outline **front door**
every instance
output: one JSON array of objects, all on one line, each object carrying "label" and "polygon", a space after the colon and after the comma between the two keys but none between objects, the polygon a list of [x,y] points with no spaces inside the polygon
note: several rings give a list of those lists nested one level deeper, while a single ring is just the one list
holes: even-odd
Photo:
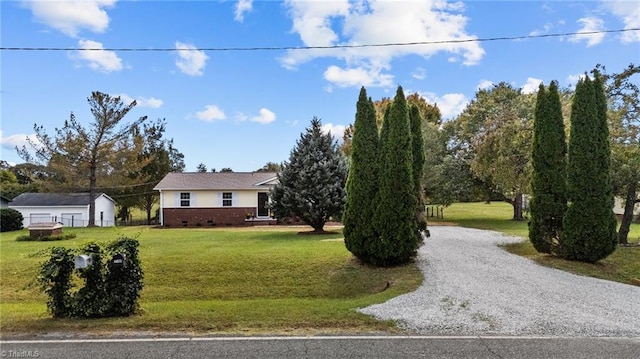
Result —
[{"label": "front door", "polygon": [[268,193],[264,192],[259,192],[258,195],[257,216],[260,217],[268,217],[269,215],[269,211],[268,207],[269,197]]}]

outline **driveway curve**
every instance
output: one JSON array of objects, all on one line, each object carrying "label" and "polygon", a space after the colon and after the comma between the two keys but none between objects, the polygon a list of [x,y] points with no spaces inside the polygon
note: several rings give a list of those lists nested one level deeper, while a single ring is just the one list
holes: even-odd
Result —
[{"label": "driveway curve", "polygon": [[417,263],[424,275],[424,281],[417,291],[359,310],[376,318],[395,320],[403,327],[421,334],[441,335],[500,335],[634,337],[640,336],[640,287],[575,275],[562,271],[541,266],[530,260],[504,251],[498,245],[523,240],[495,232],[458,227],[430,226],[431,236],[419,250]]}]

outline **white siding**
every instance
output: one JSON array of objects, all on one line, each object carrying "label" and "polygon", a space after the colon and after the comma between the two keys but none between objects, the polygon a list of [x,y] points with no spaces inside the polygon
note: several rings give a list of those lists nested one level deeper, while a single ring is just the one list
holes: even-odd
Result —
[{"label": "white siding", "polygon": [[[257,207],[257,190],[223,190],[221,191],[190,191],[191,197],[191,203],[190,207],[203,208],[215,208],[222,207],[222,192],[231,192],[233,207]],[[162,190],[162,208],[180,208],[180,193],[186,191],[174,191]]]},{"label": "white siding", "polygon": [[82,224],[74,223],[74,226],[86,226],[88,218],[88,207],[80,206],[49,207],[39,206],[38,207],[34,206],[25,207],[17,206],[12,206],[10,207],[19,211],[20,211],[23,216],[23,225],[26,229],[34,220],[34,223],[47,222],[62,222],[63,212],[64,214],[73,213],[78,213],[82,214],[83,220]]},{"label": "white siding", "polygon": [[[115,226],[115,206],[113,202],[108,198],[104,196],[101,196],[96,199],[95,218],[95,224],[98,226]],[[88,220],[88,209],[86,219]],[[102,213],[102,221],[101,218],[101,211]]]},{"label": "white siding", "polygon": [[[32,221],[41,222],[60,222],[67,226],[71,226],[71,217],[73,214],[73,226],[78,227],[87,226],[89,217],[89,205],[84,206],[9,206],[21,212],[23,216],[23,226],[27,229]],[[115,207],[113,202],[105,196],[101,196],[96,199],[96,213],[95,218],[97,226],[115,226]],[[100,218],[101,211],[103,213],[102,222]]]}]

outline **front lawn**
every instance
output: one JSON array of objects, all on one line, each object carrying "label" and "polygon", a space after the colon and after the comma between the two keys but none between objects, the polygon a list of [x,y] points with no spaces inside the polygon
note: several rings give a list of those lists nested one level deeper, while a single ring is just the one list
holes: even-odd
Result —
[{"label": "front lawn", "polygon": [[[555,257],[538,253],[528,239],[528,230],[527,221],[512,221],[512,205],[502,202],[492,202],[491,204],[479,203],[456,203],[444,209],[444,219],[428,218],[431,225],[444,224],[453,224],[465,227],[492,230],[501,232],[510,235],[518,236],[527,239],[523,242],[503,246],[509,252],[529,258],[542,265],[563,270],[577,274],[630,284],[638,284],[637,280],[640,280],[640,247],[618,247],[614,253],[605,259],[593,264],[565,260]],[[629,242],[637,244],[640,240],[640,223],[633,223],[628,237]]]},{"label": "front lawn", "polygon": [[[65,232],[77,233],[76,239],[54,242],[16,242],[15,237],[26,234],[26,230],[2,234],[0,238],[0,322],[2,335],[8,334],[77,331],[99,334],[118,332],[145,332],[149,331],[240,334],[273,333],[285,334],[396,331],[394,323],[377,321],[368,316],[357,313],[355,309],[384,301],[417,288],[423,279],[419,269],[412,264],[396,268],[380,269],[362,265],[345,249],[340,228],[328,228],[336,233],[318,236],[298,235],[297,232],[309,228],[289,227],[193,229],[157,229],[146,227],[119,227],[115,228],[64,228]],[[89,241],[109,242],[120,236],[138,237],[140,254],[145,274],[141,301],[141,313],[132,317],[91,320],[81,319],[51,319],[46,310],[46,298],[33,282],[40,264],[46,258],[33,255],[53,246],[76,248]]]}]

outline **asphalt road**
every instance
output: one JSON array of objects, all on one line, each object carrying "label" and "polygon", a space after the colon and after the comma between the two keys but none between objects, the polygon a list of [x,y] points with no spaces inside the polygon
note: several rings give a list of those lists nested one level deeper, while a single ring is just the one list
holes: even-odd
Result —
[{"label": "asphalt road", "polygon": [[640,358],[640,338],[566,338],[522,337],[444,337],[422,336],[356,336],[330,337],[321,336],[317,337],[215,337],[169,338],[33,340],[0,340],[0,358],[88,358],[92,359],[113,358],[262,358],[386,358],[513,358],[532,359],[549,358],[578,359]]}]

